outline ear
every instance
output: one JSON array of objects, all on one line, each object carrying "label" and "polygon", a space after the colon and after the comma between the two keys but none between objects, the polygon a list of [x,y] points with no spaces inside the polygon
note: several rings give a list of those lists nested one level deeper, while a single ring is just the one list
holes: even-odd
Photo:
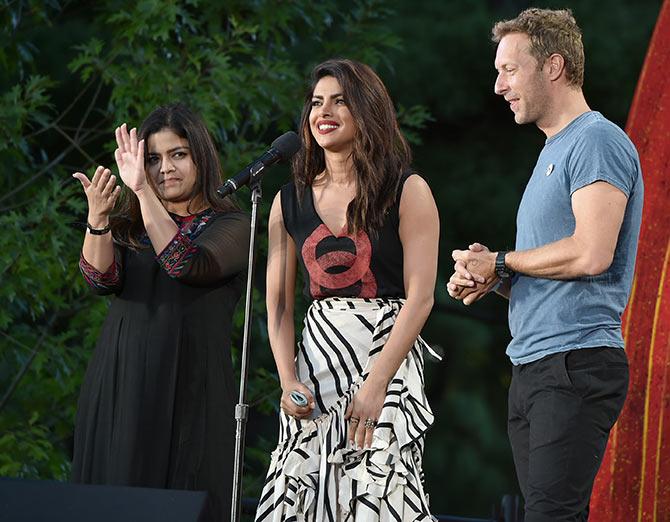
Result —
[{"label": "ear", "polygon": [[552,81],[558,80],[565,72],[565,61],[562,55],[554,53],[547,60],[545,66],[548,72],[549,79]]}]

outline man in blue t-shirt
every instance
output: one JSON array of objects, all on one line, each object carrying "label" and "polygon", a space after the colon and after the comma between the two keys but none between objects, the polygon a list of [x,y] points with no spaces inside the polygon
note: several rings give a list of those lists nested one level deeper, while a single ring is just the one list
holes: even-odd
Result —
[{"label": "man in blue t-shirt", "polygon": [[580,30],[569,10],[528,9],[512,20],[498,22],[493,29],[493,39],[498,45],[495,61],[497,76],[494,91],[509,103],[517,124],[533,123],[548,136],[518,208],[516,250],[492,252],[478,242],[453,253],[455,272],[447,286],[451,296],[469,305],[492,290],[509,299],[509,321],[512,340],[506,350],[514,366],[509,395],[508,431],[520,486],[525,499],[525,522],[587,521],[590,494],[612,427],[622,409],[628,386],[628,365],[621,330],[621,317],[631,290],[643,202],[643,184],[637,151],[623,131],[587,106],[582,91],[584,56]]}]

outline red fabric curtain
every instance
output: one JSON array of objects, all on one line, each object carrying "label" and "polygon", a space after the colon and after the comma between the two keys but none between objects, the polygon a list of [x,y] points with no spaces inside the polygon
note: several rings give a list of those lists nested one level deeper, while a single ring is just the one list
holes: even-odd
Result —
[{"label": "red fabric curtain", "polygon": [[645,200],[634,282],[630,300],[623,320],[626,349],[630,364],[630,382],[627,400],[620,418],[612,432],[606,454],[596,481],[591,502],[591,522],[670,521],[670,0],[664,0],[634,97],[627,125],[627,133],[635,144],[640,155],[645,186]]}]

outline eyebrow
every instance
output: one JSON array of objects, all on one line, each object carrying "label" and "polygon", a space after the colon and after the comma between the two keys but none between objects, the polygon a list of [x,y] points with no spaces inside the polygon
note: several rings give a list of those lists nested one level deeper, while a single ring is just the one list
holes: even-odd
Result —
[{"label": "eyebrow", "polygon": [[[165,151],[169,154],[170,154],[179,150],[183,149],[190,150],[190,147],[188,146],[178,146]],[[159,154],[159,152],[153,151],[149,151],[148,154],[152,154],[155,155]]]},{"label": "eyebrow", "polygon": [[[341,93],[331,94],[330,96],[331,100],[333,98],[339,97],[344,95]],[[312,95],[312,98],[321,99],[325,98],[324,97],[320,95]]]},{"label": "eyebrow", "polygon": [[506,62],[505,62],[497,66],[494,61],[494,68],[498,71],[505,69],[507,67],[514,67],[518,65],[514,62],[508,62],[510,61]]}]

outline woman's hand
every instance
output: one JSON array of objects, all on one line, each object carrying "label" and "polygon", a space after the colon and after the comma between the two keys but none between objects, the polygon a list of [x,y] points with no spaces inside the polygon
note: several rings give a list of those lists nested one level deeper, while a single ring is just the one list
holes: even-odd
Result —
[{"label": "woman's hand", "polygon": [[349,422],[348,439],[358,448],[369,448],[372,442],[373,432],[381,413],[386,396],[387,386],[373,382],[368,378],[354,396],[347,410],[345,417]]},{"label": "woman's hand", "polygon": [[[299,381],[295,380],[288,383],[282,386],[282,394],[280,404],[281,409],[287,414],[298,419],[302,419],[310,416],[315,406],[313,395],[307,387]],[[308,403],[306,406],[299,406],[291,399],[290,395],[292,391],[297,391],[303,393],[307,399]]]},{"label": "woman's hand", "polygon": [[89,209],[88,216],[88,223],[95,228],[102,228],[107,225],[109,215],[113,209],[120,192],[120,186],[116,185],[116,177],[112,175],[110,170],[98,165],[91,181],[83,172],[76,172],[72,176],[80,181],[86,195]]},{"label": "woman's hand", "polygon": [[142,191],[148,186],[145,169],[144,158],[144,140],[138,141],[135,127],[128,132],[126,123],[115,129],[115,136],[118,147],[114,153],[120,176],[124,183],[135,193]]}]

